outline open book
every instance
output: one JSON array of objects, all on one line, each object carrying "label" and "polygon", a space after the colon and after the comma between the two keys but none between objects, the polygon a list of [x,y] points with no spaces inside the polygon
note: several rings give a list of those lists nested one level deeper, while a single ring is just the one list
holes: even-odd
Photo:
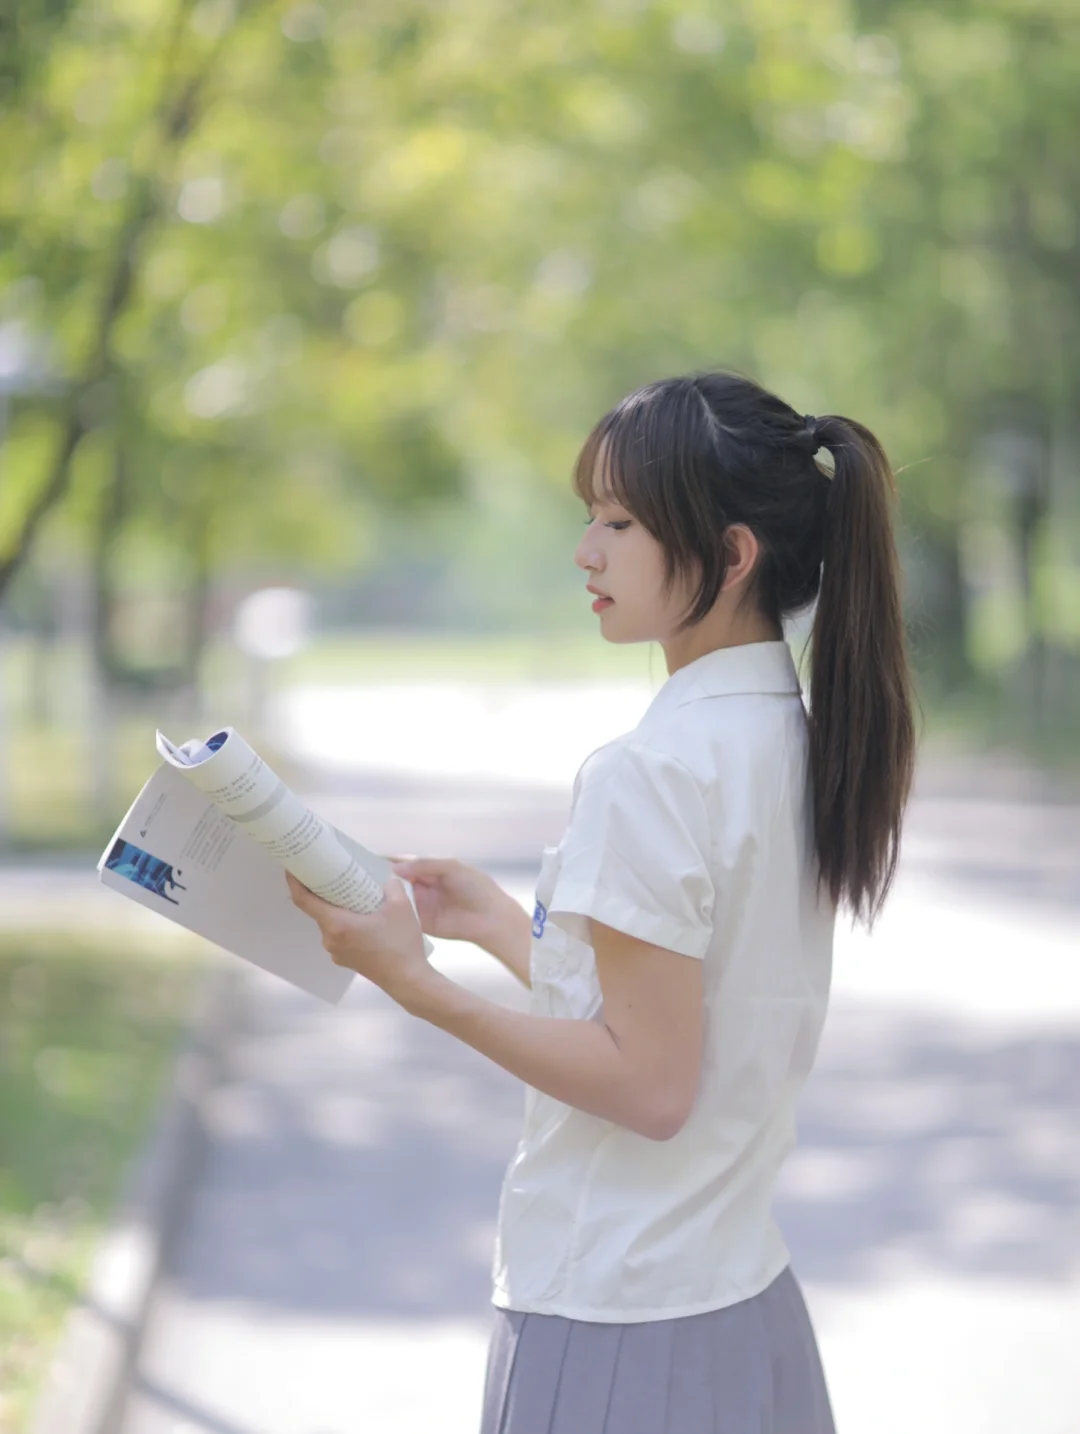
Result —
[{"label": "open book", "polygon": [[[382,886],[395,875],[387,859],[370,851],[311,811],[230,726],[201,742],[192,739],[176,747],[158,731],[157,748],[164,761],[142,788],[97,864],[101,883],[306,991],[336,1005],[356,974],[333,963],[314,922],[292,903],[283,872],[287,870],[329,903],[368,914],[384,902]],[[434,947],[425,935],[424,948],[430,957]],[[416,911],[411,885],[404,887]]]}]

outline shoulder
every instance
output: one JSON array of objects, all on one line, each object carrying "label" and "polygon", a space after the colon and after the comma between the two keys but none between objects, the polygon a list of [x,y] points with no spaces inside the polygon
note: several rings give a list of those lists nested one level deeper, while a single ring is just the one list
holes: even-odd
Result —
[{"label": "shoulder", "polygon": [[742,694],[714,699],[705,697],[666,713],[662,721],[649,721],[593,750],[580,765],[573,786],[573,805],[583,797],[618,787],[652,788],[658,793],[693,803],[699,798],[717,819],[739,796],[767,802],[794,779],[798,786],[807,757],[807,726],[805,709],[799,694]]},{"label": "shoulder", "polygon": [[593,751],[580,767],[574,786],[570,824],[575,834],[588,840],[599,839],[598,833],[618,842],[632,831],[651,830],[658,840],[661,833],[677,830],[691,831],[703,846],[711,845],[709,803],[706,782],[661,738],[640,739],[632,732]]},{"label": "shoulder", "polygon": [[635,731],[626,734],[594,750],[580,766],[575,783],[575,795],[586,788],[593,789],[619,781],[650,780],[664,779],[690,786],[702,787],[701,775],[680,754],[680,744],[673,734],[663,731],[642,734]]}]

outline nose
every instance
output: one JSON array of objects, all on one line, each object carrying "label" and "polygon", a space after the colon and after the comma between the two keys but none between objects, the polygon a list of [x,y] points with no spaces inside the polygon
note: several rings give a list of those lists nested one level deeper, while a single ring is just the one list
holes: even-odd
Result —
[{"label": "nose", "polygon": [[590,536],[590,528],[575,549],[574,560],[577,566],[586,571],[599,571],[601,567],[601,560],[594,541]]}]

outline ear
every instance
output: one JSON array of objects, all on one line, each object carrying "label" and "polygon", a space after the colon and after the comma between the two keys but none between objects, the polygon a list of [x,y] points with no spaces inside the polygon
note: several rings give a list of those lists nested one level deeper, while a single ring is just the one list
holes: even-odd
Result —
[{"label": "ear", "polygon": [[760,545],[755,535],[749,527],[744,524],[733,524],[726,529],[724,538],[728,564],[722,592],[745,583],[753,571],[760,553]]}]

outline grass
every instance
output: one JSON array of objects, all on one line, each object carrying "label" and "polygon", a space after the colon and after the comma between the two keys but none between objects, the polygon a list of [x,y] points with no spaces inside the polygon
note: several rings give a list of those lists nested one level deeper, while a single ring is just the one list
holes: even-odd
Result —
[{"label": "grass", "polygon": [[0,1434],[23,1434],[68,1310],[87,1279],[93,1255],[131,1160],[151,1122],[203,965],[194,945],[159,952],[127,937],[89,941],[58,933],[0,934],[0,1412]]}]

